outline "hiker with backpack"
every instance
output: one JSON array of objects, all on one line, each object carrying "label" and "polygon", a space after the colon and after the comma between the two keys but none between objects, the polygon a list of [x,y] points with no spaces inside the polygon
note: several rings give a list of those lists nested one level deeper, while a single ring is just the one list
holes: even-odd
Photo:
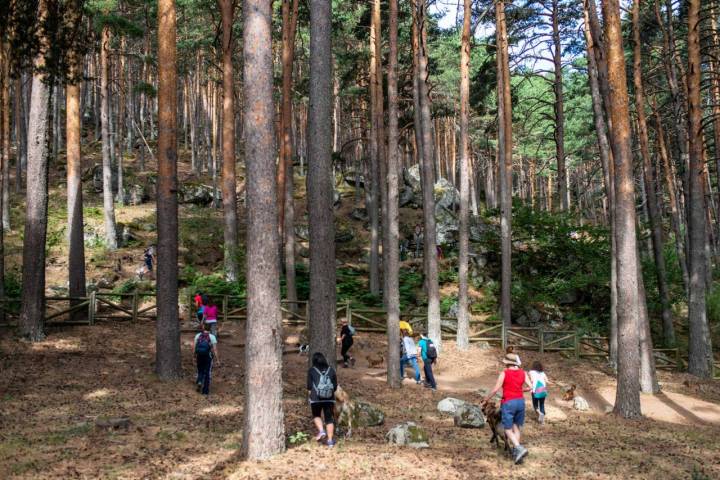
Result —
[{"label": "hiker with backpack", "polygon": [[210,331],[213,335],[217,336],[217,326],[218,308],[209,296],[203,294],[202,298],[203,302],[203,312],[202,323],[207,324]]},{"label": "hiker with backpack", "polygon": [[197,366],[197,377],[196,381],[197,387],[197,391],[205,395],[209,394],[212,367],[214,361],[218,367],[220,362],[217,350],[217,340],[215,335],[209,332],[207,324],[202,323],[200,332],[195,336],[194,343],[194,355]]},{"label": "hiker with backpack", "polygon": [[353,338],[355,334],[355,328],[348,324],[348,319],[343,318],[341,322],[340,338],[341,342],[341,354],[343,358],[344,366],[346,368],[351,365],[354,366],[356,360],[349,354],[349,350],[352,346],[354,342]]},{"label": "hiker with backpack", "polygon": [[433,366],[437,361],[437,348],[430,338],[421,332],[418,344],[423,362],[423,368],[425,376],[425,387],[429,388],[433,391],[436,391],[437,387],[433,372]]},{"label": "hiker with backpack", "polygon": [[194,297],[194,302],[196,310],[196,316],[198,324],[202,322],[203,319],[204,307],[203,295],[198,291]]},{"label": "hiker with backpack", "polygon": [[501,388],[503,392],[500,411],[502,423],[506,436],[513,443],[512,456],[515,463],[519,464],[528,453],[528,449],[521,445],[521,429],[524,424],[525,408],[524,392],[532,389],[531,381],[528,374],[520,368],[521,363],[518,355],[513,353],[507,353],[501,361],[507,368],[499,374],[497,381],[493,389],[483,400],[482,404],[487,404]]},{"label": "hiker with backpack", "polygon": [[548,380],[543,367],[542,363],[538,361],[534,361],[531,369],[529,372],[528,371],[532,387],[532,401],[534,410],[538,416],[538,421],[540,424],[544,424],[545,412],[545,400],[547,396],[547,390]]},{"label": "hiker with backpack", "polygon": [[307,387],[313,420],[318,432],[315,438],[319,443],[326,442],[327,447],[333,447],[336,443],[333,437],[334,433],[334,420],[333,413],[335,402],[335,392],[338,386],[336,373],[334,369],[330,367],[325,356],[320,352],[315,352],[312,357],[312,365],[309,369],[307,375]]},{"label": "hiker with backpack", "polygon": [[414,371],[414,379],[417,384],[421,384],[421,376],[417,360],[418,349],[413,339],[406,330],[401,330],[403,337],[401,347],[400,372],[402,380],[406,374],[404,372],[406,364],[412,364]]}]

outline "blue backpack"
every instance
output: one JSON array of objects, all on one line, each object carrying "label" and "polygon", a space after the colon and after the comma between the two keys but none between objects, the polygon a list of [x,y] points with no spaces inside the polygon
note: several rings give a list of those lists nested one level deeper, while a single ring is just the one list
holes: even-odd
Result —
[{"label": "blue backpack", "polygon": [[209,355],[211,351],[212,347],[212,343],[210,335],[208,332],[202,332],[198,338],[195,347],[195,353],[198,355]]}]

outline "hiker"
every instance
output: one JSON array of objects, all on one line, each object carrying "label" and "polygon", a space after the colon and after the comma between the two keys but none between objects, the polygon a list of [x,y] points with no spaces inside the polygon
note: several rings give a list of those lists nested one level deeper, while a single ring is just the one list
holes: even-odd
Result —
[{"label": "hiker", "polygon": [[423,362],[423,368],[425,376],[425,387],[429,388],[433,391],[436,391],[437,387],[433,372],[433,364],[435,364],[437,360],[437,350],[432,340],[423,333],[421,332],[418,344]]},{"label": "hiker", "polygon": [[355,334],[355,328],[348,324],[348,320],[344,317],[341,321],[342,326],[340,331],[341,349],[341,354],[343,358],[344,366],[346,368],[351,365],[354,366],[356,360],[348,353],[353,344],[353,338]]},{"label": "hiker", "polygon": [[209,296],[205,295],[203,297],[203,309],[202,324],[208,324],[208,327],[213,335],[217,336],[217,322],[218,308]]},{"label": "hiker", "polygon": [[413,334],[413,330],[411,325],[407,321],[401,320],[400,319],[399,324],[399,325],[401,336],[402,337],[404,336],[403,331],[404,331],[408,332],[409,336]]},{"label": "hiker", "polygon": [[423,246],[424,236],[422,227],[420,224],[416,224],[413,235],[413,241],[415,245],[415,258],[419,258],[421,249]]},{"label": "hiker", "polygon": [[531,370],[528,372],[532,387],[532,398],[533,408],[538,417],[537,416],[539,424],[544,424],[545,412],[545,400],[547,396],[547,388],[548,380],[541,362],[539,361],[534,361]]},{"label": "hiker", "polygon": [[327,447],[333,447],[336,443],[333,437],[334,431],[334,422],[333,413],[335,401],[334,395],[338,385],[335,370],[328,363],[324,355],[320,352],[315,352],[312,357],[312,367],[309,368],[307,376],[307,387],[313,420],[318,432],[315,438],[321,444],[325,439]]},{"label": "hiker", "polygon": [[194,302],[196,310],[196,316],[198,324],[202,322],[204,309],[203,295],[199,292],[197,292],[194,298]]},{"label": "hiker", "polygon": [[409,363],[412,365],[415,373],[414,376],[416,384],[421,384],[421,376],[417,360],[418,349],[413,339],[407,331],[408,330],[402,330],[401,332],[403,336],[402,341],[400,367],[401,381],[404,377],[405,365]]},{"label": "hiker", "polygon": [[153,267],[155,260],[156,255],[155,252],[155,245],[151,245],[145,249],[143,256],[144,263],[148,273],[153,272]]},{"label": "hiker", "polygon": [[194,343],[194,355],[197,366],[197,377],[196,381],[197,387],[197,391],[208,396],[210,387],[211,373],[213,362],[218,366],[221,365],[217,351],[217,340],[216,336],[207,330],[207,324],[202,323],[200,332],[195,336]]},{"label": "hiker", "polygon": [[516,464],[520,463],[529,451],[520,443],[521,437],[521,429],[524,424],[525,410],[525,403],[523,392],[531,390],[532,386],[530,379],[526,372],[520,368],[520,359],[518,355],[513,353],[507,353],[501,361],[508,367],[499,374],[496,384],[490,393],[484,398],[483,403],[487,403],[502,387],[503,393],[501,404],[501,419],[507,438],[513,443],[512,454],[513,459]]}]

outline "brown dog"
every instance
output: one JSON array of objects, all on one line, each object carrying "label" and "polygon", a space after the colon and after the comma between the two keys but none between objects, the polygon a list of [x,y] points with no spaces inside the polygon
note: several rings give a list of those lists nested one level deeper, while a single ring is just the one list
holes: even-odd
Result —
[{"label": "brown dog", "polygon": [[493,400],[481,404],[482,411],[488,425],[489,425],[492,432],[492,436],[489,443],[495,443],[496,447],[499,448],[499,441],[501,438],[504,443],[504,452],[509,454],[510,450],[509,441],[506,436],[505,431],[502,426],[501,415],[500,411]]},{"label": "brown dog", "polygon": [[352,401],[349,394],[342,387],[338,386],[335,392],[335,397],[334,414],[336,425],[340,426],[341,425],[346,426],[345,437],[348,438],[352,435],[353,422],[355,405]]},{"label": "brown dog", "polygon": [[572,384],[570,388],[565,391],[562,398],[563,401],[572,401],[575,397],[575,393],[576,385]]},{"label": "brown dog", "polygon": [[367,360],[370,368],[381,368],[384,362],[384,358],[382,354],[378,353],[376,354],[371,354],[367,356]]}]

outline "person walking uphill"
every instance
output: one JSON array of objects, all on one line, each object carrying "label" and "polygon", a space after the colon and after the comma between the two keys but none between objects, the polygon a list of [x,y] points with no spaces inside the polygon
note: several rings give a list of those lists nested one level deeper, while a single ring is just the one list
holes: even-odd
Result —
[{"label": "person walking uphill", "polygon": [[523,392],[531,390],[532,386],[530,379],[526,372],[520,368],[520,359],[518,355],[510,353],[505,355],[502,361],[507,367],[504,371],[500,373],[493,389],[482,402],[487,403],[502,387],[503,393],[501,404],[501,419],[507,438],[513,443],[512,455],[515,463],[519,464],[528,453],[527,449],[521,445],[521,429],[524,424],[525,412],[525,403]]},{"label": "person walking uphill", "polygon": [[197,389],[204,395],[209,395],[211,372],[214,361],[218,367],[220,362],[217,350],[217,338],[207,330],[207,324],[203,323],[201,326],[201,332],[196,335],[194,341],[194,354],[197,366]]},{"label": "person walking uphill", "polygon": [[318,431],[316,437],[316,441],[321,442],[326,441],[327,447],[332,447],[335,445],[334,434],[334,420],[333,413],[335,401],[335,392],[338,386],[336,373],[334,369],[330,367],[324,355],[320,352],[315,352],[312,357],[312,365],[309,369],[307,375],[307,387],[310,405],[314,423]]},{"label": "person walking uphill", "polygon": [[218,307],[214,303],[211,298],[206,295],[202,298],[204,307],[203,308],[203,316],[202,323],[207,324],[210,331],[213,335],[217,336],[217,325]]},{"label": "person walking uphill", "polygon": [[341,354],[343,358],[344,366],[346,368],[350,365],[354,366],[356,360],[348,353],[354,342],[353,338],[355,334],[355,328],[349,325],[347,319],[343,318],[341,322],[340,338],[341,342]]},{"label": "person walking uphill", "polygon": [[529,372],[532,388],[532,399],[533,407],[538,417],[538,421],[540,424],[544,424],[545,412],[545,400],[547,396],[547,390],[548,380],[543,367],[542,363],[538,361],[533,361],[532,368]]}]

